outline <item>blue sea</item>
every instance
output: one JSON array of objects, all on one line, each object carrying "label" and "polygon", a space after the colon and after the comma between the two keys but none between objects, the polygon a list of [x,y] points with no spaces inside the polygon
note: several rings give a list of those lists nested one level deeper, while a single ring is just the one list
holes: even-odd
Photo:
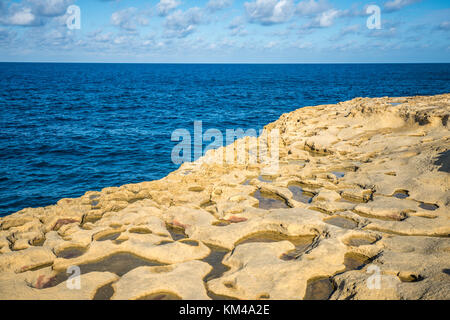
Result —
[{"label": "blue sea", "polygon": [[450,92],[450,64],[299,64],[295,65],[191,64],[57,64],[35,63],[0,63],[0,215],[6,215],[24,208],[49,205],[64,197],[77,197],[89,190],[99,190],[106,187],[159,179],[179,167],[171,162],[171,150],[178,143],[170,141],[174,129],[184,128],[193,132],[193,121],[202,121],[204,131],[209,128],[226,129],[259,129],[278,118],[282,114],[304,106],[339,102],[357,97],[431,95]]}]

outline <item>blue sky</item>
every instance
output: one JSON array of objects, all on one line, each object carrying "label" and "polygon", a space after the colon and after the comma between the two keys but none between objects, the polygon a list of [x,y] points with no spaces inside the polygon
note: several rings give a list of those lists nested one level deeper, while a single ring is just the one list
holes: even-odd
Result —
[{"label": "blue sky", "polygon": [[[367,1],[349,0],[340,1],[324,0],[159,0],[22,0],[12,1],[0,0],[0,61],[108,62],[213,62],[288,63],[403,62],[450,62],[450,0],[399,0]],[[368,5],[377,5],[381,10],[381,29],[368,29],[366,23],[369,15],[365,12]],[[81,11],[81,29],[70,30],[66,24],[69,15],[66,9],[71,5],[77,5]]]}]

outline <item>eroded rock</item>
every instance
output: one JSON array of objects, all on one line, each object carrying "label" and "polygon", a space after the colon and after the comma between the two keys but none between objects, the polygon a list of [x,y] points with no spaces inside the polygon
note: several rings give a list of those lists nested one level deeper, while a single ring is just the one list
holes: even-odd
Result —
[{"label": "eroded rock", "polygon": [[[251,299],[448,299],[450,214],[448,159],[450,94],[429,97],[359,98],[337,104],[302,108],[283,115],[276,121],[265,126],[265,132],[280,130],[279,171],[269,173],[264,163],[256,161],[252,145],[266,141],[264,137],[246,137],[228,146],[208,151],[205,156],[192,163],[186,163],[163,179],[88,192],[80,198],[59,200],[56,205],[39,208],[27,208],[0,220],[0,291],[2,299],[160,299],[168,298],[203,299],[222,297]],[[83,290],[66,290],[67,269],[71,266],[81,266]],[[222,162],[228,157],[239,159],[235,148],[242,148],[241,162]],[[306,243],[295,242],[299,238],[308,238]]]}]

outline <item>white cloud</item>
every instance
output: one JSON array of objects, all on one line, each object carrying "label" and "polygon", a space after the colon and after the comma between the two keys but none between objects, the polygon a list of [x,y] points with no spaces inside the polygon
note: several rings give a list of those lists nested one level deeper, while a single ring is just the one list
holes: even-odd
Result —
[{"label": "white cloud", "polygon": [[271,49],[277,47],[279,45],[278,41],[270,41],[264,45],[264,48],[267,49]]},{"label": "white cloud", "polygon": [[325,0],[305,0],[300,2],[299,2],[297,6],[297,13],[301,15],[308,16],[314,15],[325,11],[331,8],[330,4]]},{"label": "white cloud", "polygon": [[241,27],[242,28],[231,29],[231,35],[234,36],[239,36],[241,37],[249,35],[248,34],[248,32],[245,28]]},{"label": "white cloud", "polygon": [[445,21],[439,24],[439,29],[444,30],[450,30],[450,23],[449,21]]},{"label": "white cloud", "polygon": [[217,11],[222,9],[227,8],[231,6],[233,2],[233,0],[211,0],[207,3],[206,7],[210,10],[213,11]]},{"label": "white cloud", "polygon": [[114,38],[113,43],[116,44],[122,44],[127,43],[129,39],[126,36],[122,35],[120,36],[116,36],[118,37]]},{"label": "white cloud", "polygon": [[370,31],[368,34],[369,37],[378,38],[390,38],[395,37],[397,32],[397,28],[393,27],[390,27],[390,28],[378,30],[375,29]]},{"label": "white cloud", "polygon": [[106,43],[110,41],[112,37],[112,33],[111,32],[107,33],[102,33],[102,31],[100,29],[89,34],[88,33],[88,37],[92,40],[96,42]]},{"label": "white cloud", "polygon": [[341,32],[341,35],[351,34],[358,33],[361,27],[361,25],[360,24],[357,24],[348,26],[342,28],[340,34]]},{"label": "white cloud", "polygon": [[8,23],[12,25],[16,25],[23,26],[30,25],[34,24],[36,20],[36,16],[32,13],[30,8],[25,8],[21,10],[14,12],[8,19]]},{"label": "white cloud", "polygon": [[323,12],[319,15],[316,18],[316,20],[317,26],[322,27],[329,27],[333,25],[335,18],[339,17],[340,13],[340,11],[335,9],[330,9],[328,10]]},{"label": "white cloud", "polygon": [[361,7],[359,4],[355,3],[353,4],[352,4],[351,8],[343,11],[343,15],[347,16],[348,17],[368,17],[368,15],[366,11],[369,6],[369,4],[365,4],[365,5]]},{"label": "white cloud", "polygon": [[181,2],[174,0],[160,0],[160,1],[157,5],[158,12],[160,16],[165,16],[169,14],[169,12],[177,7],[181,4]]},{"label": "white cloud", "polygon": [[243,26],[245,22],[244,18],[240,16],[236,17],[230,22],[229,27],[231,29],[237,28]]},{"label": "white cloud", "polygon": [[28,0],[28,3],[33,7],[33,11],[38,15],[42,16],[51,17],[60,16],[65,14],[68,7],[76,1],[74,0]]},{"label": "white cloud", "polygon": [[253,2],[247,2],[244,4],[250,21],[259,23],[264,25],[268,25],[272,24],[281,23],[288,21],[292,16],[295,10],[295,8],[293,0],[257,0]]},{"label": "white cloud", "polygon": [[245,20],[243,17],[239,16],[240,17],[235,17],[230,23],[228,26],[228,27],[231,31],[231,35],[236,36],[244,36],[248,34],[248,33],[245,29],[244,24],[245,26]]},{"label": "white cloud", "polygon": [[64,25],[61,25],[50,19],[48,23],[37,28],[27,28],[22,35],[22,40],[26,40],[18,45],[27,48],[33,48],[40,51],[48,51],[55,50],[56,53],[60,50],[67,50],[71,48],[75,45],[79,45],[81,40],[78,33],[74,33]]},{"label": "white cloud", "polygon": [[178,10],[169,15],[166,19],[164,24],[167,30],[166,35],[168,37],[175,37],[182,38],[192,33],[195,29],[196,25],[200,24],[204,22],[204,15],[203,10],[197,7],[193,7],[185,11]]},{"label": "white cloud", "polygon": [[331,27],[334,23],[336,19],[340,17],[345,16],[346,12],[341,10],[333,9],[329,9],[315,16],[315,18],[311,20],[307,23],[301,26],[299,30],[298,29],[299,34],[306,34],[311,33],[313,29],[320,28],[324,28]]},{"label": "white cloud", "polygon": [[291,43],[291,47],[297,49],[311,49],[313,48],[313,44],[310,42],[306,41],[296,41],[298,42]]},{"label": "white cloud", "polygon": [[136,30],[138,24],[142,26],[148,24],[148,19],[144,15],[140,13],[138,9],[134,7],[130,7],[113,13],[111,16],[111,22],[113,25],[129,31],[133,31]]},{"label": "white cloud", "polygon": [[65,15],[68,6],[75,2],[75,0],[25,0],[20,2],[13,2],[8,5],[5,0],[0,2],[0,24],[6,25],[27,26],[43,25],[55,18],[59,18]]},{"label": "white cloud", "polygon": [[421,0],[391,0],[393,1],[389,1],[384,4],[384,9],[389,12],[396,11],[402,9],[402,8],[420,1]]},{"label": "white cloud", "polygon": [[0,17],[0,24],[4,25],[27,26],[39,25],[41,22],[39,18],[33,13],[31,8],[22,6],[17,4],[14,4],[7,8]]},{"label": "white cloud", "polygon": [[16,38],[17,34],[15,31],[7,29],[1,28],[0,29],[0,43],[3,45],[7,45],[11,42]]},{"label": "white cloud", "polygon": [[361,33],[361,30],[362,28],[360,24],[356,24],[352,25],[349,25],[342,28],[341,29],[339,33],[331,37],[330,36],[330,41],[334,42],[342,40],[342,38],[349,34],[358,35],[362,34]]}]

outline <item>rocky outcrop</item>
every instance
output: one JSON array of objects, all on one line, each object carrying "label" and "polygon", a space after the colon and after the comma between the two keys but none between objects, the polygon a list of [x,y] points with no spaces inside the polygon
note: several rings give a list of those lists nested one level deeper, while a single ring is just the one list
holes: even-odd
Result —
[{"label": "rocky outcrop", "polygon": [[[450,219],[450,175],[448,171],[450,94],[427,97],[380,98],[359,98],[337,104],[302,108],[287,114],[265,127],[265,132],[279,131],[279,170],[269,175],[264,170],[267,163],[249,161],[251,143],[260,144],[263,138],[243,138],[226,147],[208,151],[204,157],[193,163],[187,163],[161,180],[91,191],[76,199],[62,199],[55,205],[39,208],[28,208],[0,219],[0,293],[2,299],[210,299],[232,298],[241,299],[450,299]],[[218,162],[226,153],[236,155],[240,145],[246,150],[245,161]],[[67,285],[73,265],[81,271],[79,289]]]}]

